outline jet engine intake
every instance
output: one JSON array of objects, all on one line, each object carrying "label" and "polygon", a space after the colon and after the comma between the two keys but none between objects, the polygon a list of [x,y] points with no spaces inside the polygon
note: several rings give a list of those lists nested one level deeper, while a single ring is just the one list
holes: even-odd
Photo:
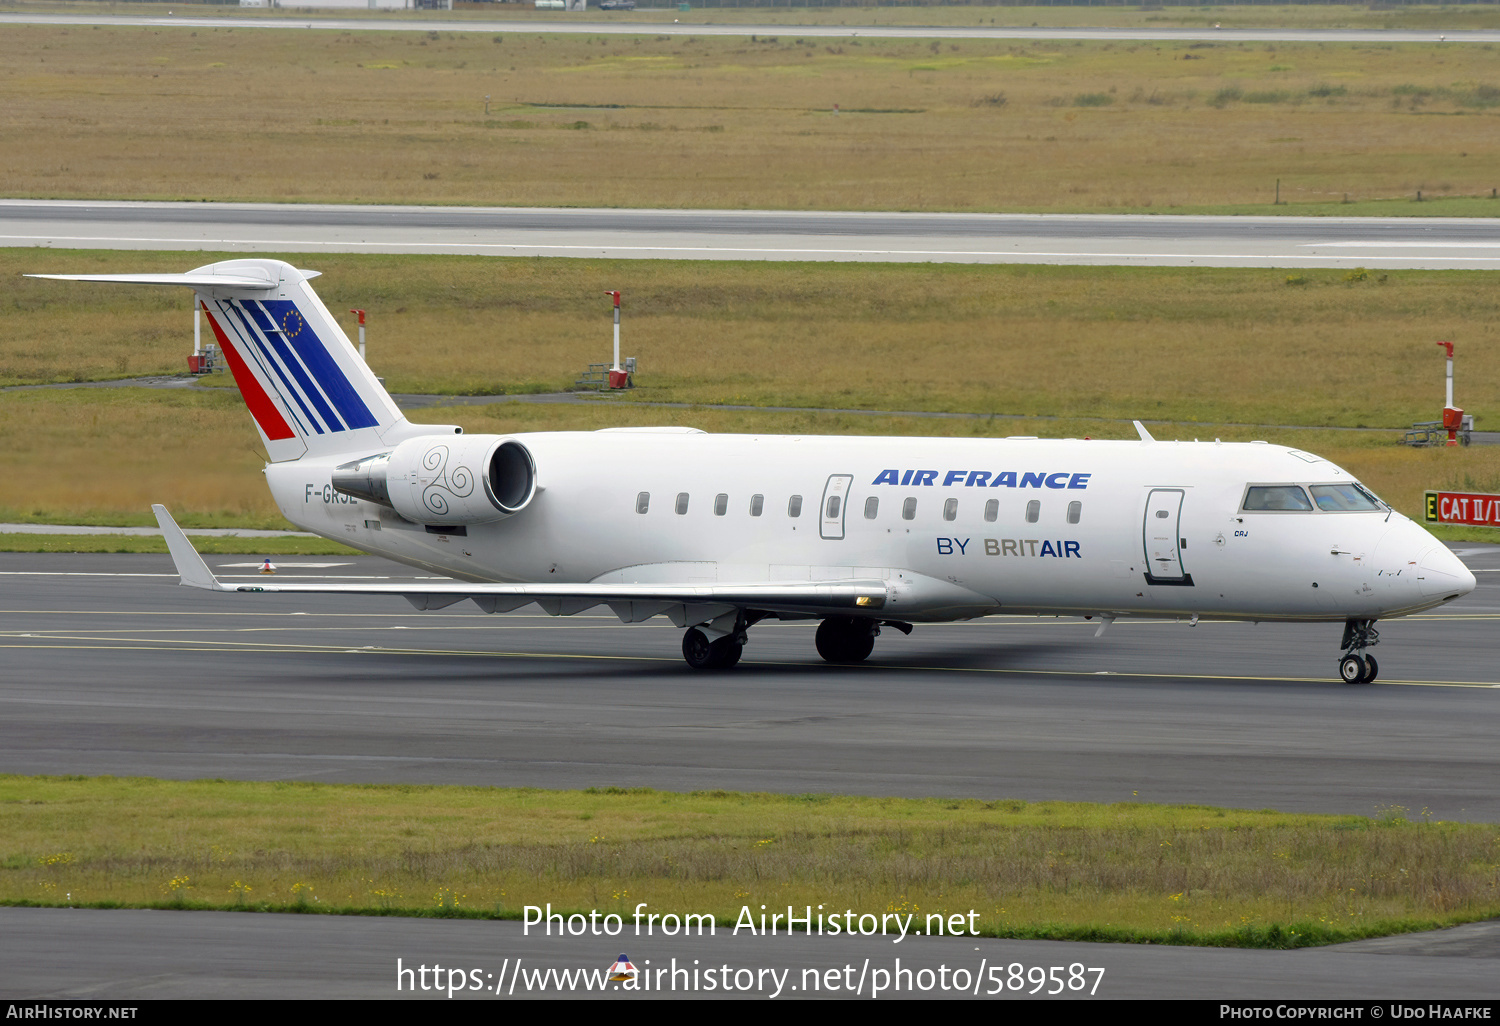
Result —
[{"label": "jet engine intake", "polygon": [[527,448],[515,440],[493,435],[422,436],[405,440],[390,451],[337,466],[331,478],[334,490],[390,508],[406,519],[423,525],[467,525],[498,521],[521,511],[528,505],[536,491],[535,461]]}]

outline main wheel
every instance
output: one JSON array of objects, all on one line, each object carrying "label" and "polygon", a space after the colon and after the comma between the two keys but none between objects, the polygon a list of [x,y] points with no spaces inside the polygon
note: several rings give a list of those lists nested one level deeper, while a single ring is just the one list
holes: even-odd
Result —
[{"label": "main wheel", "polygon": [[682,643],[682,653],[689,666],[695,669],[708,669],[714,666],[714,650],[706,635],[698,628],[690,628],[685,632]]},{"label": "main wheel", "polygon": [[1340,662],[1340,675],[1343,682],[1350,684],[1363,683],[1367,672],[1365,660],[1353,653],[1342,658]]},{"label": "main wheel", "polygon": [[1372,683],[1376,680],[1379,670],[1378,663],[1373,655],[1366,655],[1364,659],[1366,666],[1366,671],[1360,683]]},{"label": "main wheel", "polygon": [[716,652],[715,668],[727,669],[734,666],[739,662],[743,652],[743,645],[734,642],[732,636],[727,636],[710,644]]},{"label": "main wheel", "polygon": [[826,661],[837,664],[852,664],[864,661],[872,652],[876,633],[875,626],[869,621],[850,618],[829,618],[822,621],[816,633],[815,640],[817,651]]},{"label": "main wheel", "polygon": [[711,643],[704,632],[697,628],[692,628],[684,633],[682,645],[683,658],[693,669],[726,669],[736,664],[740,659],[744,645],[735,642],[732,636],[727,635]]}]

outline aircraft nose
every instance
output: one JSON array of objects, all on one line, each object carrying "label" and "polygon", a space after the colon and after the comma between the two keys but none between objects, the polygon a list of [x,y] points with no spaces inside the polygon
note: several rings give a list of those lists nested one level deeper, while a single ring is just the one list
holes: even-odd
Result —
[{"label": "aircraft nose", "polygon": [[1477,582],[1473,573],[1446,547],[1439,545],[1431,548],[1424,553],[1419,562],[1419,580],[1422,593],[1429,598],[1441,597],[1443,601],[1450,601],[1468,594],[1474,590]]}]

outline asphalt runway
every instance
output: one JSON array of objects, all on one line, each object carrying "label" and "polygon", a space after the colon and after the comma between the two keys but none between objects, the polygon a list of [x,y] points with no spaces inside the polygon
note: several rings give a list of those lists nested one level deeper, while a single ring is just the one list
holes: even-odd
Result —
[{"label": "asphalt runway", "polygon": [[[694,673],[680,660],[680,632],[666,623],[624,626],[606,613],[554,619],[537,612],[487,616],[465,605],[418,613],[399,600],[353,596],[211,595],[178,587],[166,556],[0,554],[0,772],[466,784],[555,788],[603,786],[1185,803],[1374,815],[1394,806],[1446,819],[1500,822],[1500,685],[1495,626],[1500,617],[1500,547],[1464,548],[1481,584],[1471,596],[1430,614],[1382,623],[1381,684],[1355,688],[1335,682],[1340,625],[1266,625],[1118,621],[1098,640],[1095,622],[1004,617],[883,634],[868,665],[832,668],[815,657],[809,624],[758,624],[739,667],[725,674]],[[283,577],[397,578],[412,573],[373,557],[289,559]],[[259,561],[253,556],[210,558],[217,574],[254,577]]]},{"label": "asphalt runway", "polygon": [[[648,19],[643,12],[591,12],[575,19],[554,20],[549,16],[494,20],[457,19],[439,14],[421,18],[335,17],[322,10],[299,17],[174,16],[16,13],[0,14],[0,24],[87,25],[162,28],[213,28],[231,24],[240,29],[275,29],[325,31],[435,31],[490,33],[729,36],[788,35],[818,38],[901,38],[905,39],[1167,41],[1378,43],[1434,43],[1449,45],[1500,42],[1500,30],[1287,29],[1261,28],[1219,30],[1206,24],[1198,28],[1147,27],[1139,28],[1068,28],[1000,25],[944,26],[796,25],[714,24],[713,15],[700,11],[685,24]],[[1011,13],[1002,8],[995,15],[1002,18]]]},{"label": "asphalt runway", "polygon": [[[0,200],[0,245],[15,247],[293,253],[362,252],[550,256],[629,259],[708,259],[810,261],[1021,263],[1092,265],[1478,269],[1500,267],[1500,218],[1209,217],[1165,215],[1049,215],[500,208]],[[38,272],[66,273],[65,256],[39,258]]]},{"label": "asphalt runway", "polygon": [[[402,603],[325,595],[207,595],[177,586],[166,556],[0,554],[0,771],[579,787],[601,785],[1178,802],[1377,814],[1389,811],[1500,823],[1496,619],[1500,619],[1500,546],[1461,546],[1480,588],[1449,608],[1383,625],[1382,683],[1358,688],[1332,682],[1338,625],[1116,623],[1101,640],[1086,622],[1003,618],[884,635],[867,667],[829,667],[812,657],[810,626],[758,625],[740,666],[718,676],[690,672],[678,659],[676,628],[618,624],[611,618],[412,611]],[[870,995],[879,972],[963,969],[989,993],[995,966],[1082,965],[1106,970],[1097,998],[1308,999],[1485,999],[1500,993],[1500,926],[1492,924],[1293,953],[942,938],[767,938],[542,938],[513,923],[54,909],[0,909],[0,992],[8,998],[448,998],[437,990],[396,990],[396,962],[480,971],[487,990],[520,977],[520,995],[582,996],[580,989],[536,982],[532,970],[601,968],[623,948],[640,968],[715,966],[756,971],[756,983],[728,995],[769,999],[780,971],[784,996],[808,996],[806,970],[824,982],[816,996]],[[374,558],[286,559],[284,576],[417,576]],[[209,558],[217,574],[255,576],[252,555]]]},{"label": "asphalt runway", "polygon": [[[628,917],[619,936],[548,937],[514,922],[200,912],[0,908],[0,994],[9,999],[136,1000],[187,998],[367,999],[396,997],[446,1001],[449,994],[419,969],[441,966],[440,980],[464,984],[452,998],[627,997],[615,989],[560,986],[535,977],[549,969],[600,973],[622,953],[656,981],[646,996],[673,998],[937,998],[1069,1000],[1188,998],[1211,1001],[1420,999],[1493,1003],[1500,989],[1500,923],[1479,923],[1447,930],[1296,951],[1243,950],[925,936],[904,938],[796,935],[754,936],[719,926],[712,937],[637,936]],[[1011,968],[1018,976],[1057,965],[1063,984],[1017,986]],[[707,983],[709,972],[723,968],[733,989]],[[412,971],[397,991],[397,963]],[[907,971],[902,992],[893,990],[899,968]]]},{"label": "asphalt runway", "polygon": [[[401,602],[332,596],[208,595],[179,587],[166,556],[0,554],[0,772],[583,787],[596,785],[1190,803],[1500,822],[1496,621],[1500,616],[1500,546],[1460,547],[1481,586],[1452,607],[1382,625],[1381,684],[1353,688],[1333,682],[1338,625],[1116,623],[1098,640],[1093,622],[1001,618],[882,636],[869,665],[835,669],[815,659],[808,625],[758,625],[738,668],[716,676],[693,673],[680,661],[676,628],[620,625],[610,617],[412,611]],[[882,937],[554,938],[526,936],[518,924],[199,913],[0,909],[0,993],[10,998],[331,997],[447,997],[433,990],[395,991],[395,962],[481,970],[486,988],[535,968],[599,969],[623,947],[638,964],[748,968],[841,975],[840,997],[863,974],[866,998],[879,970],[961,968],[987,982],[995,965],[1080,965],[1106,969],[1099,997],[1190,997],[1212,999],[1490,999],[1500,990],[1500,925],[1488,924],[1298,953],[924,937],[898,948]],[[285,560],[282,576],[413,578],[413,572],[370,557]],[[219,575],[255,577],[250,555],[209,558]],[[522,977],[521,994],[577,997],[582,991]],[[769,998],[774,977],[732,994]]]}]

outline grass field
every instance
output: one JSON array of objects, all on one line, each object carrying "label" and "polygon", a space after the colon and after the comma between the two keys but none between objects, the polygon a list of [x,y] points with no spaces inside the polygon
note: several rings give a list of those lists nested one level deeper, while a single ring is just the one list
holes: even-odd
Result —
[{"label": "grass field", "polygon": [[[1401,428],[1436,417],[1443,399],[1443,363],[1436,339],[1457,342],[1458,402],[1480,421],[1500,404],[1499,303],[1487,271],[1377,272],[1091,267],[615,261],[329,255],[305,262],[324,272],[316,287],[330,309],[341,312],[356,306],[369,310],[369,362],[393,392],[476,394],[557,391],[611,351],[607,287],[624,291],[623,352],[641,359],[634,398],[678,402],[966,412],[1073,418],[1140,418],[1183,422]],[[191,299],[185,291],[23,279],[22,272],[183,271],[213,255],[0,250],[6,335],[0,339],[0,385],[181,373],[191,347]]]},{"label": "grass field", "polygon": [[[1500,78],[1489,45],[996,42],[800,38],[794,30],[748,38],[380,32],[275,32],[235,18],[220,29],[10,26],[0,38],[0,173],[10,196],[43,197],[810,209],[1154,211],[1252,210],[1493,214],[1499,208]],[[956,17],[1004,17],[1000,9],[955,8]],[[1272,207],[1278,178],[1288,206]]]},{"label": "grass field", "polygon": [[0,903],[110,907],[175,907],[520,918],[525,904],[629,916],[640,901],[660,913],[712,913],[727,927],[744,906],[814,906],[830,900],[859,912],[926,915],[977,912],[976,926],[987,935],[1292,948],[1500,916],[1499,837],[1493,825],[1430,822],[1418,812],[1391,807],[1363,816],[1320,816],[1189,807],[900,799],[607,789],[573,792],[456,787],[381,786],[0,776]]},{"label": "grass field", "polygon": [[[559,390],[608,351],[610,323],[603,287],[625,290],[624,351],[642,358],[634,400],[970,412],[1019,416],[950,420],[827,413],[661,409],[618,399],[580,408],[517,404],[424,410],[414,418],[494,433],[679,422],[716,431],[1130,437],[1129,417],[1168,422],[1158,436],[1280,440],[1322,453],[1353,471],[1410,516],[1419,515],[1422,489],[1443,486],[1500,491],[1500,448],[1413,451],[1394,444],[1404,424],[1435,418],[1442,396],[1441,337],[1458,341],[1458,400],[1485,425],[1500,396],[1493,288],[1483,272],[1301,272],[1296,285],[1276,271],[936,265],[792,265],[329,255],[317,261],[320,292],[334,311],[357,305],[370,310],[370,360],[394,392],[504,393]],[[187,526],[285,527],[262,485],[259,441],[234,391],[110,389],[12,391],[0,394],[1,467],[24,486],[0,501],[0,521],[148,524],[150,503],[166,502]],[[19,279],[21,271],[183,270],[206,255],[0,251],[0,277],[16,283],[3,300],[8,331],[0,342],[0,383],[173,373],[190,349],[188,297],[174,291]],[[1302,424],[1315,430],[1270,430],[1265,424]],[[1389,434],[1325,429],[1382,426]]]},{"label": "grass field", "polygon": [[[0,532],[0,552],[79,553],[167,553],[167,547],[162,536],[78,534],[39,534]],[[354,555],[357,550],[320,538],[283,537],[261,538],[209,537],[194,536],[191,540],[196,550],[205,555],[240,554],[260,556],[313,555]]]},{"label": "grass field", "polygon": [[[0,429],[8,443],[0,452],[0,477],[25,484],[0,498],[0,522],[70,523],[132,526],[152,524],[151,503],[163,502],[185,527],[288,528],[265,488],[258,436],[236,392],[128,389],[42,390],[0,394]],[[684,424],[718,432],[821,434],[938,435],[982,438],[1029,433],[1057,437],[1135,437],[1129,425],[1077,419],[1053,421],[979,419],[959,421],[830,413],[655,409],[627,403],[583,406],[508,404],[415,410],[416,421],[461,424],[467,432],[500,433],[545,430],[589,430],[610,426]],[[1500,446],[1414,450],[1395,444],[1391,435],[1314,430],[1269,432],[1202,424],[1180,431],[1157,428],[1159,437],[1219,437],[1236,441],[1272,434],[1272,440],[1319,453],[1349,469],[1406,515],[1422,517],[1422,489],[1440,487],[1500,492]],[[30,551],[163,551],[153,539],[0,537],[0,548]],[[280,549],[255,541],[223,539],[204,551],[313,552],[322,543],[287,540]],[[1481,528],[1440,531],[1445,540],[1498,540]]]}]

